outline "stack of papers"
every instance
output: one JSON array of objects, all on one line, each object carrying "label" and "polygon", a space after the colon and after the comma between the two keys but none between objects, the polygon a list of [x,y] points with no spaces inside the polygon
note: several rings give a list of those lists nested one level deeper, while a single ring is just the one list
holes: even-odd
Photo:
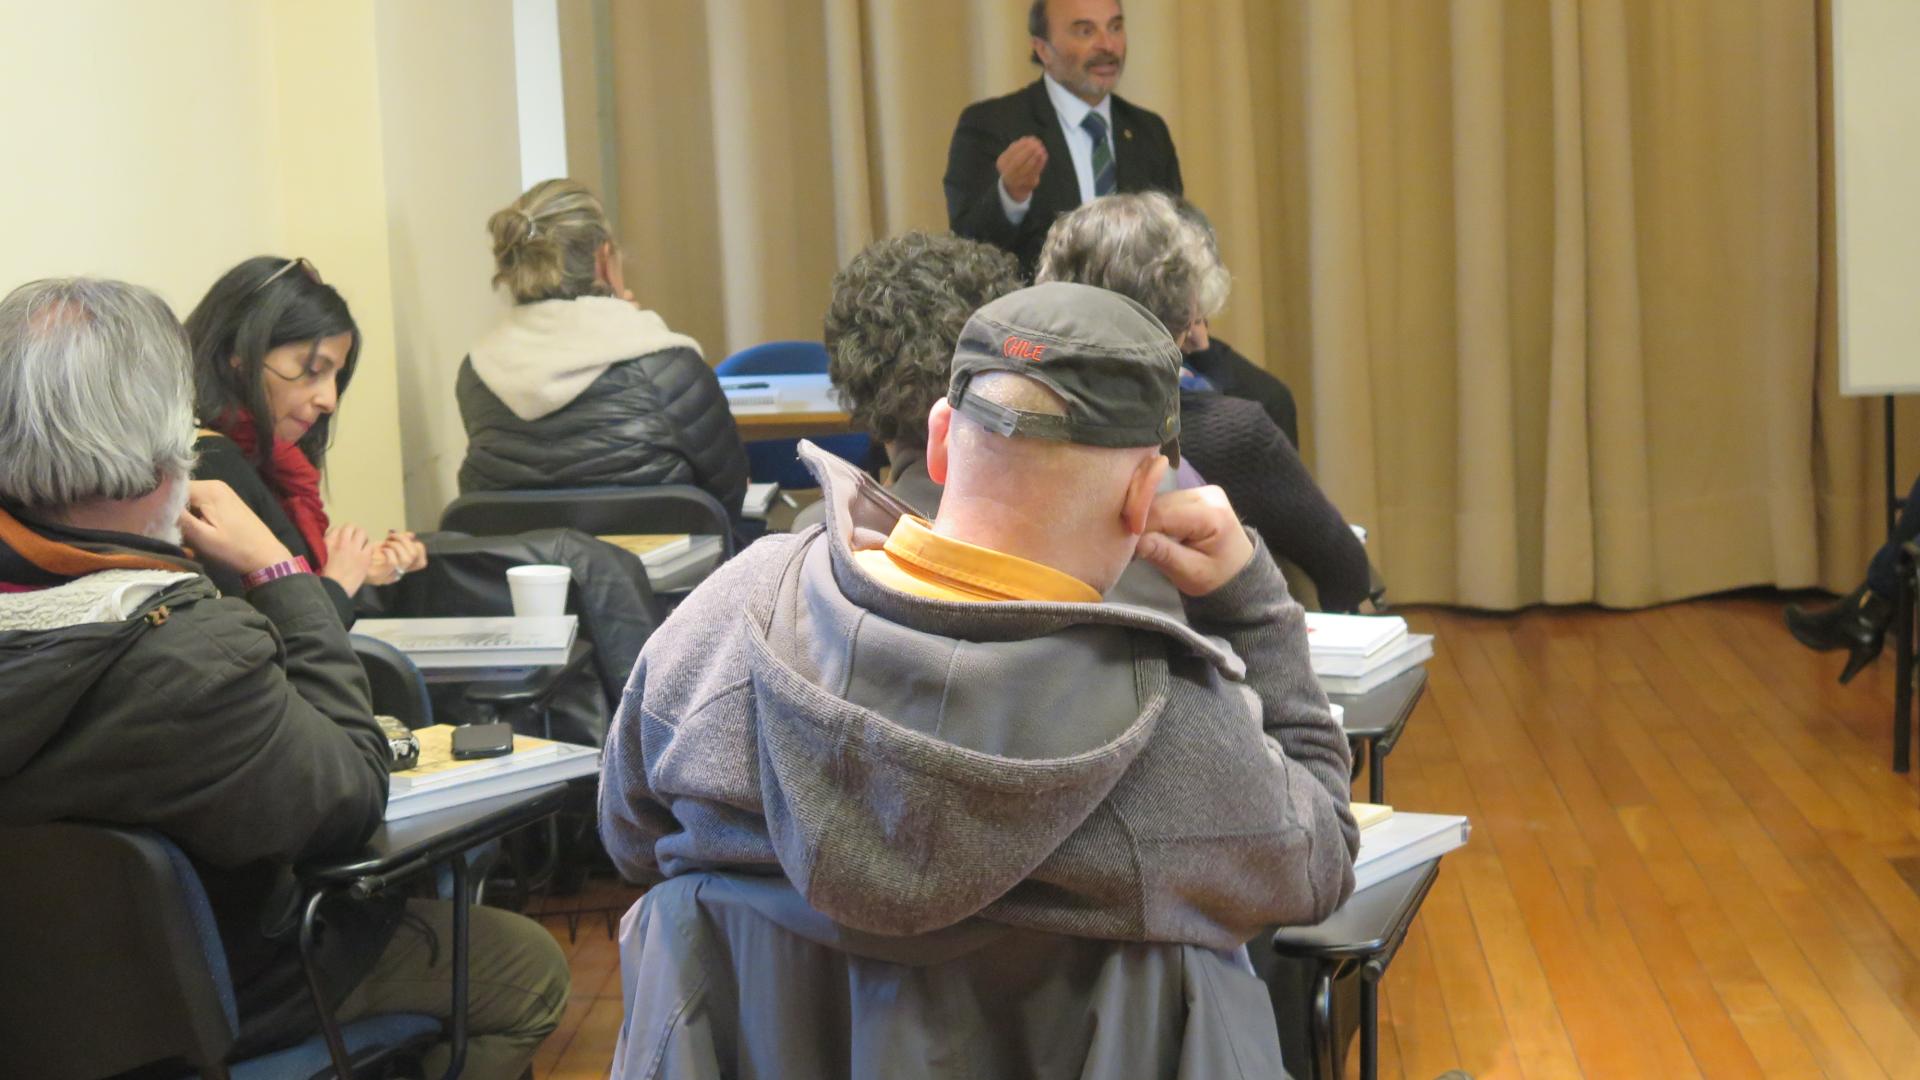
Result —
[{"label": "stack of papers", "polygon": [[720,376],[718,380],[731,412],[738,416],[791,412],[837,413],[841,408],[828,374],[822,372],[809,374]]},{"label": "stack of papers", "polygon": [[359,619],[352,632],[379,639],[403,652],[423,671],[446,669],[527,667],[565,664],[578,628],[576,615],[531,618],[509,617]]},{"label": "stack of papers", "polygon": [[1360,616],[1310,612],[1306,614],[1311,661],[1314,672],[1327,694],[1362,695],[1432,657],[1432,635],[1409,634],[1405,620],[1395,616]]},{"label": "stack of papers", "polygon": [[1362,807],[1368,807],[1365,816],[1370,819],[1362,825],[1359,849],[1354,866],[1356,892],[1368,888],[1413,867],[1463,846],[1468,840],[1471,826],[1465,816],[1453,815],[1395,812],[1389,808],[1355,804],[1356,820],[1363,818]]},{"label": "stack of papers", "polygon": [[601,535],[598,539],[622,548],[640,557],[653,590],[659,592],[690,588],[704,578],[718,564],[723,553],[721,536],[715,535],[662,534]]},{"label": "stack of papers", "polygon": [[414,731],[421,747],[420,761],[414,768],[392,774],[385,820],[394,821],[475,801],[598,773],[600,751],[596,748],[515,735],[513,752],[496,757],[462,761],[452,757],[451,739],[455,728],[449,725],[435,725]]},{"label": "stack of papers", "polygon": [[779,489],[779,484],[772,482],[749,483],[744,497],[741,511],[742,517],[758,520],[765,520]]}]

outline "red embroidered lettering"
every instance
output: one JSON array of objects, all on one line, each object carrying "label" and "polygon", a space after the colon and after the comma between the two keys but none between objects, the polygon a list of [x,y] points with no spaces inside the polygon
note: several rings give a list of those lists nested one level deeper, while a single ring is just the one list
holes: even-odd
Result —
[{"label": "red embroidered lettering", "polygon": [[1013,358],[1019,358],[1034,362],[1039,362],[1047,347],[1024,339],[1010,336],[1003,343],[1003,355]]}]

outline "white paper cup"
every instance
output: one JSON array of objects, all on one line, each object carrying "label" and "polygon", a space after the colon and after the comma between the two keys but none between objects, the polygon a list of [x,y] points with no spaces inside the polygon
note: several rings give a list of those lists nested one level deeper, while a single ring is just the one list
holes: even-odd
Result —
[{"label": "white paper cup", "polygon": [[516,617],[564,616],[570,580],[570,570],[567,566],[535,564],[509,568],[507,575],[513,611]]}]

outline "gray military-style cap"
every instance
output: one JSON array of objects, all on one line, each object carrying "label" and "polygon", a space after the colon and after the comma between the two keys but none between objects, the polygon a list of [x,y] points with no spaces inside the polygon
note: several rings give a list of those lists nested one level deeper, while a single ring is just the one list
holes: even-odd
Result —
[{"label": "gray military-style cap", "polygon": [[[951,367],[948,400],[952,407],[989,430],[1007,436],[1042,438],[1110,448],[1161,446],[1177,461],[1181,351],[1165,327],[1142,305],[1115,292],[1079,283],[1049,282],[1010,293],[985,305],[971,316],[961,332]],[[973,377],[986,372],[1007,372],[1033,378],[1058,394],[1067,404],[1067,416],[1058,416],[1013,409],[967,392]]]}]

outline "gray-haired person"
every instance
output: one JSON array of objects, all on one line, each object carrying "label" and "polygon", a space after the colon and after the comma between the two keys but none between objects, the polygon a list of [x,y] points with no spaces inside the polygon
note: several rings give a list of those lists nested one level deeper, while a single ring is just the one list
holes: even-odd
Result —
[{"label": "gray-haired person", "polygon": [[[300,1040],[315,1027],[293,942],[268,937],[264,929],[292,898],[291,863],[356,852],[383,820],[389,750],[371,711],[367,682],[320,582],[223,483],[190,481],[195,433],[187,339],[168,306],[146,289],[112,281],[69,278],[28,283],[0,300],[0,717],[0,824],[20,826],[73,818],[150,826],[181,845],[205,881],[238,998],[242,1055]],[[343,1021],[375,1011],[449,1013],[451,979],[448,941],[450,905],[397,899],[337,908],[318,959]],[[466,1076],[516,1078],[564,1008],[569,978],[564,958],[543,928],[519,916],[480,907],[472,912],[472,1025]],[[220,596],[203,571],[217,566],[244,582],[245,598]]]},{"label": "gray-haired person", "polygon": [[[1247,524],[1259,531],[1275,557],[1298,566],[1313,581],[1319,606],[1330,611],[1354,611],[1369,596],[1370,572],[1366,551],[1330,498],[1321,490],[1294,445],[1256,402],[1192,384],[1191,377],[1181,389],[1182,452],[1204,479],[1223,488]],[[1208,320],[1225,302],[1230,282],[1210,233],[1180,211],[1172,197],[1159,193],[1113,195],[1074,209],[1054,223],[1041,255],[1037,281],[1075,282],[1111,290],[1139,302],[1161,320],[1187,356],[1209,348]]]},{"label": "gray-haired person", "polygon": [[[829,506],[826,527],[761,539],[699,586],[643,651],[606,744],[601,791],[601,837],[624,875],[658,884],[622,931],[631,1008],[614,1075],[638,1076],[670,1050],[689,1075],[771,1074],[784,1061],[807,1075],[1275,1076],[1283,1073],[1271,1006],[1240,945],[1263,925],[1320,921],[1349,895],[1358,833],[1348,806],[1349,748],[1309,668],[1304,619],[1263,547],[1217,488],[1159,492],[1167,445],[1179,436],[1177,347],[1141,305],[1091,286],[1048,283],[990,301],[964,324],[943,397],[929,410],[926,464],[945,491],[934,519],[918,517],[852,465],[803,445]],[[1100,600],[1137,554],[1183,594],[1186,618]]]}]

